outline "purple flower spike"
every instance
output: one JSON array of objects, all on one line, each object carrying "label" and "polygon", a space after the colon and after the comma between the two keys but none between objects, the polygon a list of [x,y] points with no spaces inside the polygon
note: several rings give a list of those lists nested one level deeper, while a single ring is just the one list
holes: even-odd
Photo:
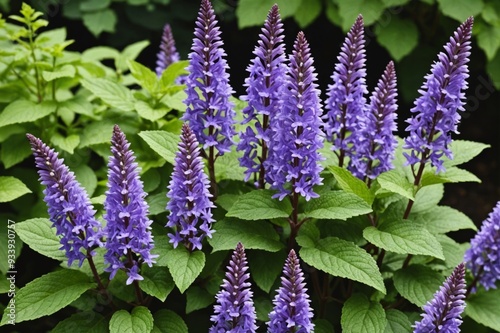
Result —
[{"label": "purple flower spike", "polygon": [[284,267],[281,279],[281,286],[278,290],[278,293],[273,300],[274,307],[272,311],[269,315],[270,320],[268,333],[286,333],[290,332],[303,333],[309,333],[314,331],[314,325],[311,320],[313,316],[312,310],[310,306],[310,301],[305,286],[304,279],[299,260],[293,248],[289,253]]},{"label": "purple flower spike", "polygon": [[166,24],[164,27],[160,46],[160,50],[157,55],[156,70],[157,75],[161,76],[164,70],[170,65],[180,60],[180,56],[175,47],[175,42],[170,25]]},{"label": "purple flower spike", "polygon": [[256,187],[264,188],[265,178],[264,162],[267,158],[271,131],[269,127],[270,119],[274,118],[279,107],[279,90],[285,80],[286,70],[285,60],[286,61],[283,31],[283,26],[277,5],[275,4],[269,12],[256,47],[254,51],[255,57],[247,70],[250,74],[245,83],[247,95],[241,97],[242,100],[248,101],[248,106],[242,110],[245,117],[243,124],[253,122],[254,126],[248,126],[245,132],[240,133],[240,141],[236,149],[244,151],[244,155],[239,159],[241,166],[245,167],[245,181],[249,180],[253,174],[257,180]]},{"label": "purple flower spike", "polygon": [[420,322],[416,322],[414,326],[414,333],[436,333],[440,332],[455,333],[461,332],[459,326],[462,324],[461,315],[465,307],[465,294],[466,290],[465,277],[465,266],[462,262],[454,270],[437,292],[434,294],[434,298],[424,306],[424,313]]},{"label": "purple flower spike", "polygon": [[275,196],[281,200],[291,193],[298,193],[307,200],[318,196],[313,190],[313,186],[321,183],[322,179],[319,175],[322,170],[319,161],[323,159],[318,150],[323,146],[323,134],[319,127],[323,125],[320,116],[321,108],[320,99],[313,64],[313,59],[310,54],[309,45],[303,33],[300,31],[294,44],[294,49],[291,57],[288,75],[281,91],[282,105],[271,125],[273,136],[271,143],[272,154],[270,154],[266,164],[271,187],[279,191]]},{"label": "purple flower spike", "polygon": [[431,73],[425,76],[426,80],[419,91],[421,96],[417,98],[411,111],[415,116],[407,120],[409,126],[405,129],[410,132],[405,141],[404,149],[410,149],[410,154],[405,153],[409,166],[418,163],[426,163],[429,159],[431,164],[437,168],[437,172],[444,171],[442,156],[444,155],[451,159],[453,158],[452,153],[449,148],[451,141],[451,132],[457,133],[457,125],[460,120],[460,115],[456,110],[463,111],[465,102],[465,91],[468,86],[466,80],[469,76],[467,64],[469,60],[471,46],[470,41],[473,22],[473,18],[469,17],[456,31],[448,43],[444,46],[445,52],[439,52],[438,61],[431,66]]},{"label": "purple flower spike", "polygon": [[366,59],[364,46],[365,42],[364,37],[364,28],[363,17],[359,15],[347,35],[341,49],[335,69],[332,76],[333,84],[329,85],[327,94],[328,96],[325,107],[327,111],[323,118],[325,122],[326,139],[333,143],[333,150],[338,151],[339,161],[339,165],[343,166],[345,156],[351,157],[357,146],[352,133],[356,132],[358,119],[363,117],[363,110],[366,101],[364,95],[368,92],[366,87],[365,78],[366,74],[365,65]]},{"label": "purple flower spike", "polygon": [[488,218],[484,221],[480,230],[470,242],[470,247],[466,252],[464,257],[467,267],[478,281],[487,290],[491,288],[496,288],[496,283],[500,278],[500,201],[490,214]]},{"label": "purple flower spike", "polygon": [[223,43],[220,37],[220,32],[210,0],[202,0],[196,23],[195,34],[189,58],[190,62],[188,68],[189,74],[186,80],[186,87],[187,99],[184,101],[187,107],[182,119],[188,122],[192,130],[205,149],[214,147],[220,156],[230,151],[230,146],[233,145],[235,111],[233,109],[233,105],[229,100],[233,91],[229,84],[229,74],[225,71],[229,68],[224,57],[226,55],[222,47]]},{"label": "purple flower spike", "polygon": [[357,132],[352,134],[356,136],[356,150],[351,157],[348,168],[354,175],[361,179],[369,178],[374,179],[380,174],[393,168],[392,161],[394,158],[394,152],[397,146],[397,141],[393,132],[397,130],[396,117],[397,104],[396,75],[394,65],[392,60],[387,66],[375,89],[370,98],[370,103],[367,111],[364,112],[364,116],[358,119],[360,128]]},{"label": "purple flower spike", "polygon": [[181,141],[179,142],[178,151],[175,158],[174,167],[172,178],[168,187],[169,191],[167,195],[170,199],[166,209],[170,211],[169,220],[166,226],[176,229],[174,234],[169,233],[170,243],[173,243],[174,249],[179,243],[183,243],[189,250],[202,249],[202,241],[205,236],[211,238],[212,234],[211,225],[214,221],[212,217],[211,209],[215,207],[210,199],[212,196],[209,192],[209,182],[208,178],[204,172],[204,164],[200,154],[200,149],[196,137],[187,124],[184,124],[182,128]]},{"label": "purple flower spike", "polygon": [[117,125],[115,125],[111,142],[111,150],[112,154],[109,159],[108,168],[108,188],[104,205],[105,211],[104,218],[107,222],[106,229],[107,238],[106,247],[107,251],[104,257],[105,263],[109,265],[105,270],[111,273],[110,280],[114,277],[119,269],[125,270],[129,277],[126,284],[130,284],[135,280],[143,279],[138,273],[140,264],[146,263],[151,267],[156,257],[150,253],[154,246],[151,230],[151,221],[148,217],[148,206],[145,200],[146,194],[143,189],[143,184],[139,177],[139,170],[129,143],[124,134]]},{"label": "purple flower spike", "polygon": [[58,154],[39,139],[28,133],[27,137],[30,142],[41,184],[46,186],[43,192],[52,226],[56,228],[56,234],[61,236],[61,250],[65,251],[69,267],[76,260],[81,266],[87,255],[93,255],[92,249],[98,246],[103,246],[100,239],[102,232],[101,225],[94,216],[95,210],[91,204],[87,194],[68,167],[63,163],[63,159],[58,159]]},{"label": "purple flower spike", "polygon": [[209,333],[253,333],[257,331],[256,320],[256,314],[252,298],[253,294],[250,289],[251,283],[246,281],[250,278],[250,274],[245,272],[248,270],[247,260],[242,243],[238,243],[236,248],[233,253],[225,275],[226,276],[221,286],[222,290],[216,295],[217,303],[214,307],[214,315],[211,316],[211,320],[215,324],[210,328]]}]

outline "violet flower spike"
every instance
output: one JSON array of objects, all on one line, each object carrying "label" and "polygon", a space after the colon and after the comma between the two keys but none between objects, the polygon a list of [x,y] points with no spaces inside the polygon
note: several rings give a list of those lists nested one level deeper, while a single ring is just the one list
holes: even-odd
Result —
[{"label": "violet flower spike", "polygon": [[258,188],[263,188],[265,183],[265,170],[264,163],[269,153],[269,146],[271,138],[270,120],[274,118],[280,105],[279,96],[279,90],[284,82],[287,68],[284,42],[283,25],[276,3],[269,12],[259,37],[258,43],[253,52],[255,56],[247,70],[250,74],[245,83],[247,95],[241,96],[241,99],[248,102],[248,106],[243,109],[244,118],[242,125],[251,122],[254,126],[248,126],[244,132],[240,133],[240,141],[236,149],[244,152],[243,156],[239,158],[240,165],[245,168],[245,181],[248,181],[253,174]]},{"label": "violet flower spike", "polygon": [[283,269],[283,275],[281,278],[281,285],[273,301],[274,307],[272,311],[269,315],[268,330],[269,333],[286,333],[290,332],[305,333],[309,333],[314,331],[314,325],[312,321],[313,314],[310,306],[310,302],[305,285],[303,273],[301,269],[299,260],[293,248],[289,253]]},{"label": "violet flower spike", "polygon": [[45,185],[44,196],[52,226],[56,228],[56,234],[60,237],[61,248],[65,253],[70,267],[75,259],[80,267],[88,255],[94,256],[93,249],[98,246],[103,246],[101,241],[102,233],[102,227],[95,217],[95,211],[86,192],[69,169],[55,151],[33,135],[27,133],[27,137],[30,142],[41,184]]},{"label": "violet flower spike", "polygon": [[[483,223],[480,229],[470,243],[470,248],[465,252],[464,259],[467,267],[472,273],[475,279],[476,283],[479,282],[487,290],[491,288],[496,288],[496,283],[500,278],[500,202],[498,202],[494,209]],[[471,289],[472,293],[476,291],[475,282]]]},{"label": "violet flower spike", "polygon": [[452,160],[453,156],[449,146],[452,140],[451,133],[458,133],[457,126],[461,117],[458,111],[464,111],[465,97],[465,90],[467,89],[468,67],[471,45],[470,41],[473,23],[473,18],[471,17],[460,25],[448,42],[444,47],[445,51],[439,53],[437,62],[432,65],[431,72],[425,76],[425,81],[419,91],[421,96],[417,98],[411,111],[415,115],[406,121],[410,124],[406,129],[410,134],[405,140],[404,149],[410,149],[409,153],[404,153],[408,165],[414,165],[418,163],[424,165],[428,160],[436,168],[436,172],[444,171],[443,162],[443,155]]},{"label": "violet flower spike", "polygon": [[293,52],[290,58],[290,65],[286,80],[280,92],[282,100],[282,105],[272,124],[273,137],[270,146],[273,152],[265,163],[272,188],[279,191],[275,196],[280,200],[292,193],[300,194],[308,200],[319,196],[313,191],[313,186],[321,184],[322,179],[319,175],[323,168],[319,163],[323,158],[318,150],[323,147],[323,133],[320,129],[322,122],[320,116],[321,109],[320,98],[320,93],[315,82],[317,79],[308,43],[303,32],[299,32],[295,42]]},{"label": "violet flower spike", "polygon": [[200,154],[199,144],[194,134],[191,130],[189,126],[185,123],[182,128],[181,140],[178,146],[178,151],[175,158],[172,178],[168,187],[169,191],[167,195],[170,199],[166,208],[170,211],[167,226],[175,229],[175,233],[169,233],[170,242],[176,248],[180,242],[183,244],[191,251],[195,249],[202,250],[202,241],[204,237],[212,237],[213,230],[211,230],[211,226],[214,221],[212,217],[211,209],[216,207],[211,200],[212,195],[209,192],[210,184],[207,176],[204,171],[204,164]]},{"label": "violet flower spike", "polygon": [[434,294],[434,298],[425,305],[421,321],[414,324],[414,333],[436,333],[440,332],[455,333],[460,333],[460,326],[462,322],[461,318],[461,314],[465,308],[465,294],[466,290],[465,277],[465,266],[462,262],[454,270],[437,292]]},{"label": "violet flower spike", "polygon": [[352,154],[349,162],[348,169],[356,176],[361,179],[374,179],[380,174],[393,168],[394,153],[398,143],[395,137],[394,133],[397,129],[396,121],[397,117],[396,111],[398,107],[397,105],[396,74],[392,60],[387,66],[382,76],[378,82],[370,98],[370,102],[363,116],[358,117],[359,130],[354,133],[356,144],[356,151]]},{"label": "violet flower spike", "polygon": [[333,84],[329,85],[327,93],[327,97],[325,108],[327,110],[323,118],[325,125],[326,138],[333,143],[332,151],[338,151],[339,162],[339,166],[343,166],[345,157],[351,157],[353,153],[357,150],[357,143],[352,134],[358,130],[357,122],[359,118],[363,117],[364,106],[366,102],[364,94],[368,93],[366,86],[366,74],[365,63],[366,61],[363,17],[359,15],[347,35],[341,49],[335,69],[332,76]]},{"label": "violet flower spike", "polygon": [[171,64],[179,61],[180,57],[175,45],[175,42],[171,28],[169,24],[165,24],[160,45],[160,50],[157,54],[156,69],[156,75],[161,76],[164,70]]},{"label": "violet flower spike", "polygon": [[111,145],[111,154],[108,164],[108,188],[104,205],[105,210],[104,219],[108,222],[105,228],[107,236],[106,247],[107,251],[104,257],[105,263],[110,265],[104,269],[110,273],[111,280],[119,269],[125,270],[128,276],[127,284],[131,284],[135,280],[143,280],[139,274],[140,264],[145,263],[151,267],[157,256],[150,253],[154,246],[151,230],[152,221],[148,218],[149,208],[145,200],[146,194],[143,189],[143,184],[139,176],[139,169],[129,143],[124,134],[116,124],[113,130]]},{"label": "violet flower spike", "polygon": [[256,314],[252,298],[253,294],[250,288],[251,283],[247,281],[251,275],[245,271],[249,270],[245,252],[242,244],[238,243],[236,248],[233,253],[225,274],[225,278],[221,286],[221,289],[216,296],[217,303],[214,307],[214,313],[210,320],[215,324],[209,329],[209,333],[253,333],[257,331],[256,320]]}]

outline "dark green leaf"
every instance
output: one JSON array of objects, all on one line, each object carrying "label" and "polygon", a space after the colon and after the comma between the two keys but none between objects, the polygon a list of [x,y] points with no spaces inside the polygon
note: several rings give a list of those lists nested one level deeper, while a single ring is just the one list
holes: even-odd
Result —
[{"label": "dark green leaf", "polygon": [[347,193],[343,191],[330,191],[332,192],[323,193],[319,198],[315,198],[308,201],[305,207],[305,215],[312,218],[323,219],[336,219],[345,220],[350,217],[367,214],[372,211],[371,206],[369,205],[357,195],[351,193]]},{"label": "dark green leaf", "polygon": [[431,209],[420,213],[412,213],[409,218],[417,223],[422,224],[432,233],[446,233],[451,231],[455,231],[463,229],[468,229],[477,230],[477,228],[471,219],[461,212],[450,207],[444,206],[436,206]]},{"label": "dark green leaf", "polygon": [[162,309],[154,314],[154,325],[152,333],[188,333],[188,329],[187,326],[181,317],[174,312],[169,310]]},{"label": "dark green leaf", "polygon": [[198,286],[191,286],[186,292],[186,314],[190,313],[197,310],[206,308],[215,301],[215,297],[204,289]]},{"label": "dark green leaf", "polygon": [[286,255],[282,250],[275,253],[264,253],[260,251],[248,251],[248,259],[250,270],[252,274],[252,278],[255,282],[257,286],[267,293],[269,293],[274,283],[282,271],[286,259]]},{"label": "dark green leaf", "polygon": [[343,332],[376,333],[383,333],[387,324],[384,310],[382,306],[379,302],[370,301],[364,294],[354,294],[343,304],[341,322]]},{"label": "dark green leaf", "polygon": [[398,310],[394,309],[390,309],[386,311],[387,327],[386,325],[384,333],[412,333],[411,323],[408,318],[406,314]]},{"label": "dark green leaf", "polygon": [[500,289],[491,289],[493,290],[486,291],[482,290],[474,294],[472,294],[467,298],[466,303],[465,314],[471,317],[474,321],[491,328],[499,332],[500,330],[500,316],[498,315],[500,312],[500,302],[498,301],[500,298]]},{"label": "dark green leaf", "polygon": [[22,181],[14,177],[6,176],[0,176],[0,202],[8,202],[18,198],[26,194],[31,192]]},{"label": "dark green leaf", "polygon": [[292,208],[289,200],[280,201],[272,198],[274,191],[268,190],[255,190],[241,195],[231,208],[226,215],[228,217],[236,217],[245,220],[265,220],[277,218],[286,218],[292,213]]},{"label": "dark green leaf", "polygon": [[310,24],[321,14],[322,6],[322,0],[308,0],[306,1],[302,1],[299,7],[294,14],[294,18],[301,28],[304,28]]},{"label": "dark green leaf", "polygon": [[383,24],[377,25],[375,32],[379,43],[388,50],[393,59],[399,61],[413,50],[417,46],[419,37],[418,28],[413,21],[400,19],[396,16],[392,16],[388,24]]},{"label": "dark green leaf", "polygon": [[16,230],[18,235],[24,243],[30,246],[31,249],[43,255],[53,259],[62,261],[66,260],[66,254],[60,249],[61,245],[59,237],[56,234],[55,228],[52,228],[52,223],[49,219],[43,218],[34,218],[16,224]]},{"label": "dark green leaf", "polygon": [[53,333],[65,333],[69,332],[74,333],[105,333],[109,332],[108,323],[105,317],[96,312],[91,310],[91,311],[80,312],[72,315],[72,316],[59,322],[55,328],[49,332]]},{"label": "dark green leaf", "polygon": [[97,37],[103,32],[108,32],[112,33],[115,31],[115,27],[117,20],[116,14],[113,10],[107,9],[96,11],[83,13],[82,18],[85,25],[92,34]]},{"label": "dark green leaf", "polygon": [[140,117],[148,120],[153,122],[163,118],[167,113],[171,111],[171,109],[164,107],[161,105],[157,105],[157,107],[153,108],[149,103],[142,101],[137,101],[134,105],[135,108]]},{"label": "dark green leaf", "polygon": [[472,1],[468,0],[437,0],[440,7],[442,13],[460,22],[464,21],[469,17],[478,15],[482,11],[484,4],[482,0],[476,0]]},{"label": "dark green leaf", "polygon": [[120,310],[115,312],[111,318],[109,325],[110,333],[122,333],[126,332],[135,333],[148,333],[152,331],[153,327],[153,317],[150,311],[146,307],[142,306],[134,307],[131,313],[125,310]]},{"label": "dark green leaf", "polygon": [[426,266],[418,265],[412,265],[403,269],[396,271],[393,278],[395,287],[401,295],[412,303],[420,307],[421,307],[433,298],[434,293],[439,290],[439,289],[445,278],[438,272]]},{"label": "dark green leaf", "polygon": [[30,145],[27,139],[25,133],[17,135],[13,135],[6,140],[2,145],[2,148],[0,152],[0,156],[1,160],[5,167],[7,169],[21,162],[26,158],[31,155]]},{"label": "dark green leaf", "polygon": [[139,281],[139,285],[142,290],[146,293],[157,298],[163,303],[174,287],[174,283],[172,278],[168,271],[165,267],[149,267],[144,264],[141,270],[141,275],[143,276],[144,280]]}]

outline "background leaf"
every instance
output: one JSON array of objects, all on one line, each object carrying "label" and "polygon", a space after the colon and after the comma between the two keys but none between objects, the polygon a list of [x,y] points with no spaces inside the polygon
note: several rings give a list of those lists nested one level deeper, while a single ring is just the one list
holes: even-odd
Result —
[{"label": "background leaf", "polygon": [[18,198],[24,195],[31,192],[22,181],[14,177],[6,176],[0,176],[0,202],[8,202]]},{"label": "background leaf", "polygon": [[379,302],[371,301],[363,294],[354,294],[343,304],[341,322],[343,332],[375,333],[383,333],[387,324],[383,307]]},{"label": "background leaf", "polygon": [[132,312],[130,313],[125,310],[120,310],[114,313],[109,323],[110,333],[148,333],[152,331],[153,327],[153,316],[147,308],[143,306],[138,306],[133,308]]}]

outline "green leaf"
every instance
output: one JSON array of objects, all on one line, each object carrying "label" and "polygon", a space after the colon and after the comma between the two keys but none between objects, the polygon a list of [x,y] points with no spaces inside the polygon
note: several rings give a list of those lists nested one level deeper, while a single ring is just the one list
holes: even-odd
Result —
[{"label": "green leaf", "polygon": [[223,155],[218,157],[215,163],[215,176],[217,181],[227,179],[240,181],[244,179],[244,173],[245,169],[240,166],[238,159],[242,154],[242,152],[238,152],[234,149],[230,152],[226,153]]},{"label": "green leaf", "polygon": [[325,319],[315,319],[314,321],[313,319],[314,326],[315,324],[314,331],[316,333],[334,333],[334,329],[332,324],[331,324],[329,320]]},{"label": "green leaf", "polygon": [[84,148],[93,145],[105,143],[109,144],[111,140],[114,122],[107,120],[101,120],[103,121],[93,122],[84,128],[82,135],[81,134],[80,148]]},{"label": "green leaf", "polygon": [[74,314],[70,317],[63,320],[58,323],[54,329],[49,332],[54,333],[65,333],[69,332],[74,333],[104,333],[109,332],[107,319],[105,317],[94,311],[86,311]]},{"label": "green leaf", "polygon": [[148,40],[143,40],[126,46],[115,61],[115,65],[118,70],[125,71],[128,69],[127,60],[135,60],[138,56],[150,43]]},{"label": "green leaf", "polygon": [[352,243],[335,237],[329,237],[321,239],[316,243],[314,248],[306,247],[301,248],[300,255],[303,261],[314,267],[332,275],[346,278],[363,283],[376,289],[385,294],[386,290],[383,281],[382,276],[373,257],[364,250]]},{"label": "green leaf", "polygon": [[147,90],[149,93],[153,93],[156,89],[158,84],[158,78],[156,74],[151,70],[145,66],[133,60],[127,60],[128,66],[133,76],[143,88]]},{"label": "green leaf", "polygon": [[408,318],[406,314],[398,310],[394,309],[390,309],[386,311],[387,326],[385,328],[384,333],[411,333],[412,331],[411,323]]},{"label": "green leaf", "polygon": [[215,301],[215,297],[207,291],[200,287],[195,285],[190,287],[186,292],[186,314],[190,313],[197,310],[206,308]]},{"label": "green leaf", "polygon": [[324,193],[318,198],[312,199],[305,204],[305,215],[308,217],[320,219],[336,219],[345,220],[350,217],[367,214],[372,211],[371,206],[358,196],[354,194],[341,191],[333,191]]},{"label": "green leaf", "polygon": [[427,230],[433,234],[443,234],[451,231],[455,231],[463,229],[468,229],[477,230],[477,228],[472,220],[467,216],[461,212],[450,207],[444,206],[436,206],[431,209],[423,212],[410,214],[409,219],[413,220],[416,223],[422,224]]},{"label": "green leaf", "polygon": [[25,100],[17,100],[6,106],[0,114],[0,127],[12,124],[20,123],[33,122],[37,120],[47,116],[56,111],[57,105],[53,101],[44,102],[37,104],[31,101]]},{"label": "green leaf", "polygon": [[370,205],[373,203],[374,197],[373,193],[370,190],[365,182],[354,176],[347,170],[343,168],[336,166],[331,166],[327,168],[332,172],[340,187],[346,192],[355,194],[366,201]]},{"label": "green leaf", "polygon": [[163,118],[167,113],[171,111],[171,109],[167,108],[166,108],[160,104],[158,104],[156,108],[154,108],[148,103],[144,101],[137,101],[134,105],[135,108],[140,117],[148,120],[153,122]]},{"label": "green leaf", "polygon": [[108,32],[112,33],[115,32],[115,26],[117,22],[117,18],[115,12],[110,9],[105,9],[97,11],[83,13],[82,18],[84,24],[87,28],[93,35],[97,37],[103,32]]},{"label": "green leaf", "polygon": [[271,223],[264,221],[245,221],[233,219],[224,219],[214,224],[215,233],[213,234],[212,238],[208,240],[209,244],[213,247],[213,252],[225,250],[234,250],[234,249],[239,241],[244,245],[246,249],[258,249],[270,252],[276,252],[283,248],[283,244],[279,240],[279,236],[274,229]]},{"label": "green leaf", "polygon": [[42,75],[44,79],[45,80],[49,82],[63,77],[74,77],[76,72],[74,65],[66,64],[52,71],[42,71]]},{"label": "green leaf", "polygon": [[178,150],[179,135],[164,131],[140,131],[139,135],[150,147],[164,159],[171,164],[175,164],[174,163],[175,156]]},{"label": "green leaf", "polygon": [[499,332],[500,330],[500,316],[498,315],[500,312],[500,302],[497,301],[500,299],[500,289],[492,289],[488,291],[481,290],[476,293],[469,296],[466,301],[465,314],[470,317],[475,321],[481,324],[491,328]]},{"label": "green leaf", "polygon": [[445,278],[438,272],[433,270],[429,267],[420,265],[412,265],[395,272],[393,278],[395,288],[401,295],[412,303],[420,307],[424,305],[433,298],[434,293],[439,289]]},{"label": "green leaf", "polygon": [[392,16],[388,24],[383,24],[377,25],[375,31],[379,44],[387,49],[394,60],[399,61],[414,50],[418,43],[419,34],[417,26],[413,21],[400,19],[396,16]]},{"label": "green leaf", "polygon": [[171,276],[168,271],[165,267],[149,267],[143,264],[141,271],[141,275],[143,276],[144,280],[139,281],[139,285],[142,290],[146,293],[150,295],[155,297],[161,301],[164,302],[167,297],[174,288],[174,283]]},{"label": "green leaf", "polygon": [[447,168],[452,166],[456,166],[467,162],[471,160],[475,157],[479,155],[484,149],[492,147],[488,144],[471,141],[461,140],[453,140],[450,145],[450,149],[453,153],[453,159],[445,159],[443,165]]},{"label": "green leaf", "polygon": [[282,271],[282,269],[286,259],[286,254],[282,250],[275,253],[263,253],[260,251],[248,251],[248,259],[250,270],[252,273],[252,278],[255,282],[257,286],[267,293],[269,293],[276,280]]},{"label": "green leaf", "polygon": [[74,149],[80,144],[80,139],[79,135],[73,134],[66,137],[64,137],[60,134],[56,132],[51,138],[52,143],[63,150],[67,151],[68,153],[72,154],[74,153]]},{"label": "green leaf", "polygon": [[167,212],[166,211],[166,205],[168,201],[168,199],[165,194],[164,192],[146,196],[146,200],[149,206],[149,209],[150,215],[156,215]]},{"label": "green leaf", "polygon": [[88,166],[84,164],[80,164],[71,168],[75,175],[76,179],[83,187],[86,191],[89,197],[92,196],[97,186],[97,178],[93,170]]},{"label": "green leaf", "polygon": [[381,188],[391,192],[399,194],[411,200],[415,200],[415,188],[413,184],[405,177],[395,170],[392,170],[381,174],[377,179],[378,183],[380,184]]},{"label": "green leaf", "polygon": [[168,94],[163,97],[160,101],[168,107],[174,110],[179,110],[177,111],[185,112],[186,110],[186,104],[183,102],[187,99],[187,94],[183,91],[179,91],[171,95],[169,94]]},{"label": "green leaf", "polygon": [[482,0],[476,0],[472,1],[468,0],[437,0],[440,7],[442,13],[460,22],[464,21],[469,17],[478,15],[482,11],[484,4]]},{"label": "green leaf", "polygon": [[127,88],[120,84],[112,81],[108,79],[100,78],[94,78],[91,80],[86,79],[82,80],[82,85],[107,104],[113,107],[115,107],[123,111],[130,111],[134,110],[134,99],[131,93]]},{"label": "green leaf", "polygon": [[414,223],[408,220],[399,219],[385,222],[377,227],[370,226],[363,230],[363,235],[366,240],[382,249],[400,254],[427,255],[435,257],[444,260],[443,252],[440,244],[434,236],[422,226]]},{"label": "green leaf", "polygon": [[491,61],[493,60],[500,46],[500,27],[490,26],[484,26],[479,32],[476,36],[477,36],[477,41],[480,48],[484,50],[488,60]]},{"label": "green leaf", "polygon": [[379,0],[353,0],[349,1],[337,1],[339,9],[339,14],[342,19],[342,29],[347,32],[354,23],[358,15],[361,14],[363,15],[364,26],[368,26],[377,21],[385,9],[385,5]]},{"label": "green leaf", "polygon": [[292,211],[292,208],[289,200],[280,201],[272,198],[274,191],[268,190],[255,190],[241,195],[226,214],[227,217],[236,217],[245,220],[265,220],[277,218],[285,218],[289,217]]},{"label": "green leaf", "polygon": [[[30,282],[18,291],[16,295],[16,323],[34,319],[50,315],[67,306],[75,300],[86,291],[95,287],[95,283],[91,283],[88,277],[84,273],[74,270],[64,269],[46,274]],[[5,313],[0,324],[3,325],[7,322],[8,318]]]},{"label": "green leaf", "polygon": [[110,321],[109,325],[110,333],[148,333],[152,331],[153,327],[153,317],[150,311],[146,307],[142,306],[134,307],[131,313],[125,310],[120,310],[114,313]]},{"label": "green leaf", "polygon": [[464,260],[464,252],[471,246],[468,243],[460,244],[455,241],[449,237],[444,235],[437,235],[436,238],[440,243],[443,249],[443,253],[445,258],[444,265],[445,267],[450,269],[450,275],[452,270]]},{"label": "green leaf", "polygon": [[436,174],[434,171],[428,171],[423,174],[421,182],[421,186],[425,186],[442,183],[451,183],[474,182],[481,182],[481,180],[476,176],[468,171],[454,167],[450,167],[444,172]]},{"label": "green leaf", "polygon": [[176,85],[175,81],[180,75],[184,75],[188,74],[186,69],[190,62],[186,60],[182,60],[171,64],[162,72],[160,79],[160,87],[163,89]]},{"label": "green leaf", "polygon": [[22,181],[14,177],[6,176],[0,176],[0,202],[9,202],[31,192]]},{"label": "green leaf", "polygon": [[205,264],[205,254],[200,251],[196,251],[190,252],[182,245],[174,249],[170,247],[166,258],[165,259],[166,264],[171,274],[176,285],[182,294],[191,285],[201,272]]},{"label": "green leaf", "polygon": [[363,294],[353,294],[344,304],[342,308],[341,324],[343,332],[370,333],[383,333],[387,324],[384,310],[382,306],[379,302],[371,301]]},{"label": "green leaf", "polygon": [[34,218],[16,224],[16,228],[17,234],[23,242],[30,246],[31,249],[43,255],[53,259],[62,261],[66,260],[66,254],[60,249],[61,247],[60,238],[56,234],[55,230],[52,226],[52,222],[48,219],[44,218]]},{"label": "green leaf", "polygon": [[81,11],[95,11],[105,9],[109,7],[111,2],[111,0],[85,0],[81,2],[79,7]]},{"label": "green leaf", "polygon": [[21,162],[26,158],[31,155],[32,152],[28,141],[25,134],[13,135],[3,142],[1,151],[0,152],[0,156],[1,160],[5,167],[7,169]]},{"label": "green leaf", "polygon": [[162,309],[154,314],[154,325],[152,333],[188,333],[188,329],[187,326],[181,317],[174,312],[169,310]]},{"label": "green leaf", "polygon": [[414,213],[419,213],[434,208],[440,202],[444,195],[444,188],[443,184],[433,184],[435,185],[426,186],[419,189],[415,196],[415,200],[411,212]]},{"label": "green leaf", "polygon": [[269,10],[276,2],[280,9],[280,14],[282,19],[293,15],[298,9],[301,3],[301,0],[287,0],[289,1],[281,0],[240,0],[236,9],[236,15],[238,19],[238,25],[239,29],[251,26],[261,26],[264,22],[267,16]]},{"label": "green leaf", "polygon": [[321,0],[303,0],[293,16],[295,20],[302,29],[306,27],[310,24],[320,15],[322,8],[322,4]]}]

